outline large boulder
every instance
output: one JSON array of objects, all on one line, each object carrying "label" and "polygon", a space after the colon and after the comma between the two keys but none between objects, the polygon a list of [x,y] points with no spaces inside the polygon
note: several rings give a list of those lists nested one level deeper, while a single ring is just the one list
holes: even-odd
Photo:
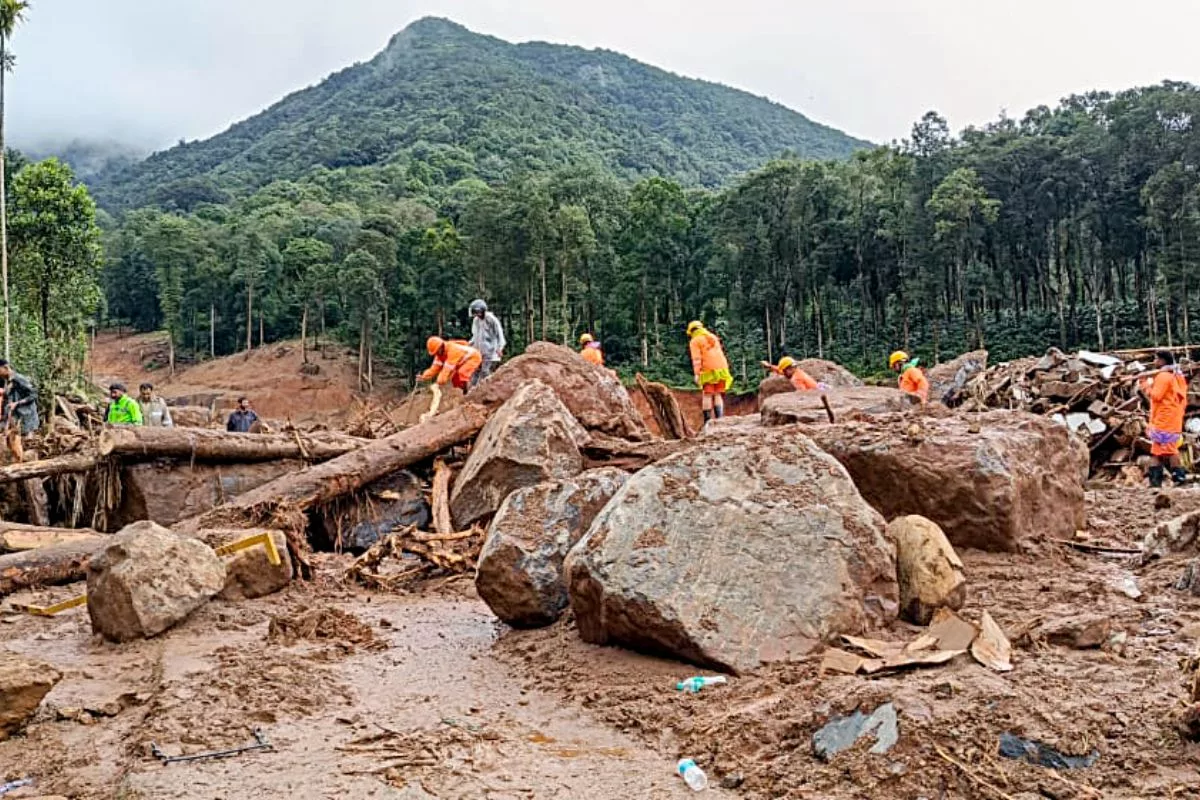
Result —
[{"label": "large boulder", "polygon": [[518,387],[510,398],[491,416],[474,443],[470,455],[456,481],[450,499],[451,512],[457,526],[462,529],[497,511],[506,497],[515,490],[551,480],[570,478],[582,471],[584,462],[580,449],[587,441],[588,434],[550,387],[538,380],[532,380]]},{"label": "large boulder", "polygon": [[93,630],[111,641],[124,642],[158,635],[180,622],[225,587],[226,565],[205,542],[174,533],[153,522],[141,522],[128,526],[113,536],[111,542],[88,563],[87,602]]},{"label": "large boulder", "polygon": [[954,394],[962,390],[973,376],[987,369],[989,355],[987,350],[977,350],[963,355],[950,361],[939,364],[927,370],[926,376],[930,384],[929,401],[951,404]]},{"label": "large boulder", "polygon": [[548,482],[515,491],[507,497],[492,522],[479,559],[476,584],[479,595],[499,618],[514,627],[530,628],[552,624],[568,605],[568,595],[562,577],[562,566],[565,556],[587,530],[598,513],[628,478],[627,473],[615,467],[586,471],[569,480]]},{"label": "large boulder", "polygon": [[832,388],[824,393],[815,391],[801,392],[793,391],[773,395],[764,400],[761,406],[761,417],[764,425],[773,426],[793,424],[815,425],[828,423],[828,416],[821,397],[826,396],[837,420],[847,416],[875,415],[903,411],[919,403],[913,397],[891,387],[856,387]]},{"label": "large boulder", "polygon": [[954,546],[996,551],[1018,551],[1023,540],[1035,536],[1071,539],[1077,530],[1085,528],[1084,482],[1088,461],[1087,451],[1063,428],[1043,418],[1021,412],[999,411],[967,416],[888,415],[832,425],[812,426],[802,429],[846,467],[865,500],[889,519],[916,513],[938,524]]},{"label": "large boulder", "polygon": [[568,556],[563,569],[580,634],[589,643],[622,645],[676,657],[716,669],[745,672],[764,663],[798,657],[838,635],[861,633],[893,607],[898,595],[893,550],[884,535],[884,519],[862,500],[845,470],[804,435],[766,431],[720,434],[640,471],[620,489]]},{"label": "large boulder", "polygon": [[805,359],[797,362],[797,365],[815,380],[826,384],[832,388],[855,388],[864,386],[864,382],[843,366],[834,362],[820,359]]},{"label": "large boulder", "polygon": [[61,679],[62,674],[48,664],[28,659],[15,653],[0,651],[0,741],[4,741],[22,729],[35,712],[42,700]]},{"label": "large boulder", "polygon": [[772,374],[767,376],[764,380],[760,382],[758,393],[758,401],[760,410],[763,407],[767,399],[776,395],[791,393],[797,391],[789,379],[784,376]]},{"label": "large boulder", "polygon": [[171,406],[170,411],[174,427],[189,427],[208,428],[212,422],[212,409],[206,406]]},{"label": "large boulder", "polygon": [[521,355],[507,362],[470,392],[470,400],[487,405],[500,406],[522,386],[535,379],[551,387],[572,414],[584,427],[622,438],[638,441],[649,439],[649,433],[629,394],[612,371],[589,363],[568,348],[546,342],[535,342]]},{"label": "large boulder", "polygon": [[164,526],[171,526],[180,521],[198,516],[242,494],[270,481],[306,468],[305,462],[294,460],[281,460],[256,463],[183,465],[167,461],[130,464],[121,469],[122,499],[115,516],[116,528],[143,520],[152,520]]},{"label": "large boulder", "polygon": [[963,565],[942,531],[935,523],[921,516],[913,515],[894,519],[887,529],[888,538],[896,545],[901,617],[915,624],[928,625],[938,608],[961,609],[966,597],[966,581],[962,573]]},{"label": "large boulder", "polygon": [[280,564],[272,564],[266,547],[258,544],[236,551],[225,558],[226,576],[224,586],[219,595],[221,599],[233,601],[259,598],[280,591],[288,586],[292,579],[293,569],[286,534],[278,530],[213,529],[204,531],[203,540],[215,549],[263,533],[269,534],[279,557]]}]

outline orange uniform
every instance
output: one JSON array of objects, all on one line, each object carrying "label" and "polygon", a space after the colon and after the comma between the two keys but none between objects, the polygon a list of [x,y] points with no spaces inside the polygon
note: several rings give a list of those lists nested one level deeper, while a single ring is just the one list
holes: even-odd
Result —
[{"label": "orange uniform", "polygon": [[718,337],[701,327],[690,339],[689,347],[695,379],[705,394],[724,394],[732,385],[733,381],[722,345]]},{"label": "orange uniform", "polygon": [[585,345],[580,353],[581,357],[588,362],[597,366],[604,366],[604,358],[603,353],[599,344],[593,342]]},{"label": "orange uniform", "polygon": [[802,369],[796,367],[793,371],[789,379],[793,386],[798,391],[808,391],[815,390],[819,388],[818,382]]},{"label": "orange uniform", "polygon": [[929,383],[923,371],[915,366],[909,366],[900,377],[899,386],[901,391],[918,396],[923,403],[927,403],[930,389]]},{"label": "orange uniform", "polygon": [[1158,457],[1177,455],[1180,447],[1187,403],[1187,379],[1177,370],[1169,368],[1160,371],[1152,378],[1147,379],[1143,385],[1151,401],[1150,423],[1148,432],[1152,445],[1151,455]]},{"label": "orange uniform", "polygon": [[432,380],[436,377],[438,385],[450,383],[457,388],[466,390],[472,377],[482,364],[482,357],[480,352],[462,340],[450,340],[445,342],[444,348],[434,358],[433,364],[421,375],[421,380]]}]

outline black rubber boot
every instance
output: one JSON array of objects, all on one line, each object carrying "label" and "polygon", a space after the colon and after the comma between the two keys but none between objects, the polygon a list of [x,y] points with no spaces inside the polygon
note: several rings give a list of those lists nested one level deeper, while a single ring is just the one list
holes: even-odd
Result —
[{"label": "black rubber boot", "polygon": [[712,412],[709,410],[703,410],[703,415],[705,426],[712,418]]},{"label": "black rubber boot", "polygon": [[1188,482],[1188,473],[1183,467],[1176,467],[1171,472],[1172,478],[1177,485],[1182,485]]},{"label": "black rubber boot", "polygon": [[1164,480],[1164,468],[1161,466],[1151,466],[1148,470],[1148,475],[1149,483],[1152,488],[1161,488]]},{"label": "black rubber boot", "polygon": [[718,420],[724,417],[724,410],[723,406],[716,406],[714,409],[715,416]]}]

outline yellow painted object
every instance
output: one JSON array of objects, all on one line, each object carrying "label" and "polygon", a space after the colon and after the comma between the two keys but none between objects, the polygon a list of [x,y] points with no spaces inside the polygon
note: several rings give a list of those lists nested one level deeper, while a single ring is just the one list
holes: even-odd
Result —
[{"label": "yellow painted object", "polygon": [[[255,546],[262,545],[266,550],[269,563],[274,566],[278,566],[282,563],[280,555],[269,532],[262,532],[214,549],[216,555],[224,557]],[[86,593],[46,607],[29,606],[23,608],[27,613],[38,616],[52,616],[66,610],[86,604],[87,598]]]}]

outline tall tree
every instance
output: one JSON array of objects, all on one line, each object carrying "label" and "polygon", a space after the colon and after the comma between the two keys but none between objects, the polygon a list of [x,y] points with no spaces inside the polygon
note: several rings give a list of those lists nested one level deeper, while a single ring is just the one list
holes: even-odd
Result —
[{"label": "tall tree", "polygon": [[9,297],[7,207],[5,176],[5,92],[6,76],[15,66],[15,57],[10,51],[11,40],[17,26],[23,21],[30,4],[24,0],[0,0],[0,279],[3,283],[4,321],[4,354],[6,359],[10,358],[11,351],[10,301]]}]

